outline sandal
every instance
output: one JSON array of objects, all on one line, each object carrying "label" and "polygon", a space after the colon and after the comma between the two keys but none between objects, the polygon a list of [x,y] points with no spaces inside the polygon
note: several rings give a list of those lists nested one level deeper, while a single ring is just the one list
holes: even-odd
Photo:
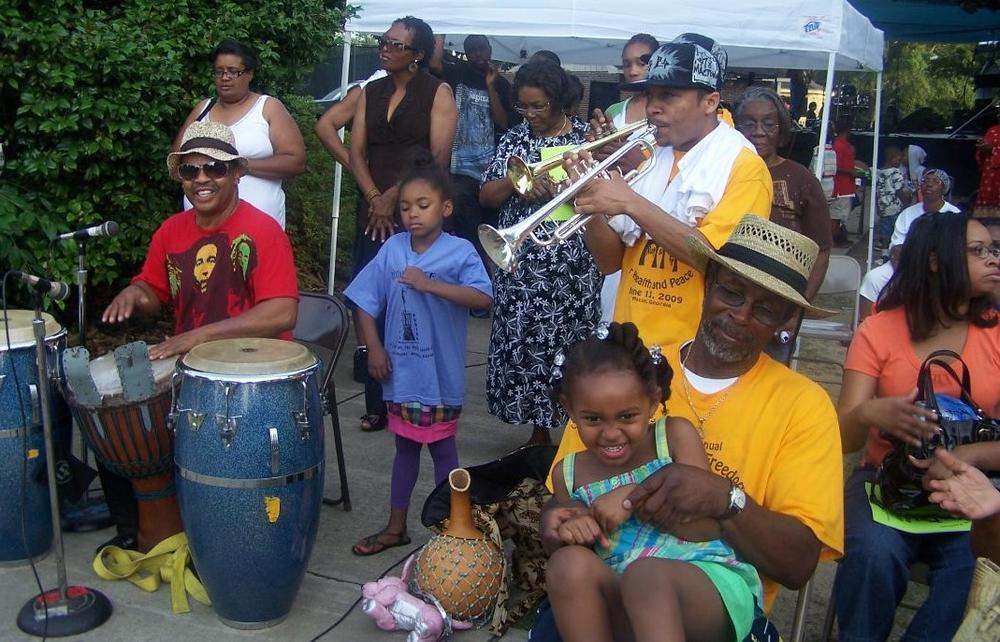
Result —
[{"label": "sandal", "polygon": [[381,415],[370,414],[364,415],[360,418],[360,430],[364,432],[374,432],[382,430],[387,427],[387,415]]},{"label": "sandal", "polygon": [[[378,554],[390,548],[409,545],[411,541],[409,537],[406,533],[394,533],[386,531],[380,531],[380,532],[366,537],[352,547],[352,554],[359,556],[369,556]],[[386,542],[384,537],[395,538],[394,542]]]}]

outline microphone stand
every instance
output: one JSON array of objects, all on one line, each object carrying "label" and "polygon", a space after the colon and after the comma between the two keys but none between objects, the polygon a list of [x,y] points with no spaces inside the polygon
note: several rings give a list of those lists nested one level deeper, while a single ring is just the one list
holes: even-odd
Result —
[{"label": "microphone stand", "polygon": [[41,294],[33,292],[33,303],[35,315],[32,324],[36,347],[36,359],[39,399],[41,408],[46,456],[46,465],[54,539],[53,545],[58,576],[58,588],[35,596],[24,605],[18,615],[17,623],[19,628],[30,635],[41,637],[61,637],[80,634],[98,627],[111,616],[111,604],[107,597],[98,591],[82,586],[68,586],[60,521],[52,432],[52,422],[50,404],[50,381],[45,340],[45,322],[42,317],[42,303]]},{"label": "microphone stand", "polygon": [[76,243],[78,251],[78,267],[77,274],[78,296],[78,321],[79,343],[80,347],[86,348],[86,309],[85,304],[86,288],[88,277],[88,273],[85,256],[85,248],[86,244],[85,239],[76,239]]},{"label": "microphone stand", "polygon": [[[64,521],[66,529],[75,532],[80,532],[104,528],[113,523],[106,505],[106,500],[102,500],[99,495],[92,503],[90,499],[91,491],[87,490],[85,494],[84,505],[88,507],[86,511],[80,514],[69,513]],[[74,239],[78,250],[78,266],[76,282],[78,286],[78,324],[79,346],[86,349],[87,337],[86,295],[88,278],[88,272],[85,254],[87,237]],[[87,445],[85,440],[80,441],[80,460],[87,465]]]}]

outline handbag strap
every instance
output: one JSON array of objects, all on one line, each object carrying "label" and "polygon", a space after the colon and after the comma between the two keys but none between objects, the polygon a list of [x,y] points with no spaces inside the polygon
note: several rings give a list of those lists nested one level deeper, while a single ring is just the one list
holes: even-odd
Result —
[{"label": "handbag strap", "polygon": [[[936,366],[946,371],[958,385],[960,390],[959,395],[960,399],[974,409],[980,415],[984,414],[982,410],[971,398],[971,376],[967,365],[960,355],[950,350],[937,350],[927,356],[921,366],[918,376],[918,390],[917,399],[925,402],[930,408],[939,413],[938,405],[931,375],[931,367]],[[950,363],[943,359],[948,358],[956,361],[962,365],[962,375],[960,378]]]},{"label": "handbag strap", "polygon": [[202,121],[217,102],[217,98],[213,96],[208,102],[206,106],[195,120],[195,122]]}]

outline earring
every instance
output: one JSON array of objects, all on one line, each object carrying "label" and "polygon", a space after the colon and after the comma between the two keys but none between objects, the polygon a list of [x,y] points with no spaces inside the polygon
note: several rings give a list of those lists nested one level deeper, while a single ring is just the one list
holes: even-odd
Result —
[{"label": "earring", "polygon": [[415,73],[418,69],[418,65],[415,59],[409,64],[408,68],[410,72],[414,72]]}]

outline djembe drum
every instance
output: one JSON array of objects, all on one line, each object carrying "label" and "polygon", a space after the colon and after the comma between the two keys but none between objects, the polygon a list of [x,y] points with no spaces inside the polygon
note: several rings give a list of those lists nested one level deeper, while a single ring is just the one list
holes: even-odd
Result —
[{"label": "djembe drum", "polygon": [[59,354],[65,349],[67,332],[49,314],[44,314],[47,359],[50,370],[50,380],[39,384],[36,363],[36,348],[32,324],[34,312],[26,310],[6,310],[6,318],[0,317],[0,566],[23,564],[43,556],[50,548],[53,536],[48,487],[45,480],[46,460],[38,385],[50,385],[53,397],[57,392]]},{"label": "djembe drum", "polygon": [[66,398],[84,437],[99,460],[115,474],[129,479],[135,493],[138,507],[137,549],[146,552],[163,540],[183,530],[175,490],[173,466],[173,439],[168,419],[171,403],[171,381],[177,357],[150,362],[145,342],[133,342],[117,348],[114,352],[91,361],[85,347],[70,348],[62,355],[66,382]]},{"label": "djembe drum", "polygon": [[194,564],[219,618],[230,627],[246,629],[264,628],[278,623],[288,615],[303,578],[316,537],[323,491],[324,455],[324,430],[318,380],[319,362],[308,349],[297,343],[272,339],[236,339],[208,342],[195,347],[180,361],[180,390],[176,409],[176,458],[180,506]]}]

